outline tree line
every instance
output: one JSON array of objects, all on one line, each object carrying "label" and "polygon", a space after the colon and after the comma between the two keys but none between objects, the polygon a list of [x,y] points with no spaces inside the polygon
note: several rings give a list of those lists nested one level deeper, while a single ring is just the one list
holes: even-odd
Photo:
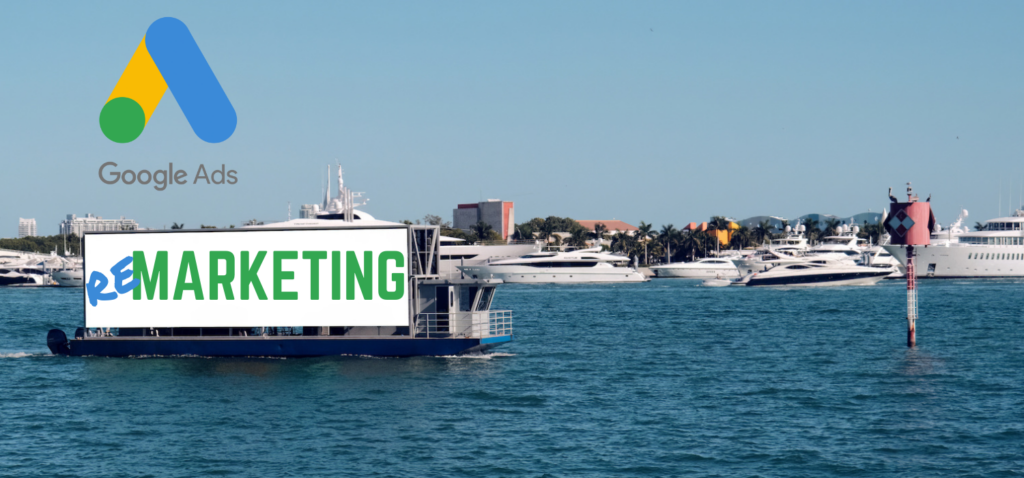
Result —
[{"label": "tree line", "polygon": [[58,255],[80,255],[80,241],[78,235],[72,234],[66,237],[67,250],[65,250],[65,237],[61,235],[43,236],[34,236],[22,238],[12,238],[0,239],[0,249],[47,254],[56,251]]}]

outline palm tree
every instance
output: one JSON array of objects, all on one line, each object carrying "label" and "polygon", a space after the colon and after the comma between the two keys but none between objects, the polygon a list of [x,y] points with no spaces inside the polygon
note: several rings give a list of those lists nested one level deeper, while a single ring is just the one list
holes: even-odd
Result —
[{"label": "palm tree", "polygon": [[472,232],[476,234],[478,238],[478,240],[482,241],[487,240],[490,236],[490,234],[493,230],[492,226],[480,220],[479,222],[470,227]]},{"label": "palm tree", "polygon": [[596,244],[600,245],[602,240],[604,236],[607,231],[607,227],[602,223],[596,223],[594,227],[594,231],[589,234],[590,237],[596,240]]},{"label": "palm tree", "polygon": [[730,245],[735,244],[737,249],[742,249],[750,245],[752,238],[752,234],[749,228],[742,226],[733,231],[730,243]]},{"label": "palm tree", "polygon": [[171,229],[174,230],[179,230],[184,228],[184,223],[180,224],[179,224],[175,222],[172,225]]},{"label": "palm tree", "polygon": [[537,237],[547,243],[548,243],[552,237],[556,237],[557,241],[556,245],[560,244],[560,238],[556,235],[554,235],[555,230],[554,224],[551,222],[545,221],[538,232]]},{"label": "palm tree", "polygon": [[676,230],[672,224],[663,225],[663,226],[659,234],[659,238],[666,248],[666,261],[671,264],[671,243],[673,242],[678,231]]},{"label": "palm tree", "polygon": [[753,238],[759,243],[763,243],[767,240],[770,240],[772,237],[772,232],[773,227],[768,219],[762,221],[752,230]]},{"label": "palm tree", "polygon": [[[721,216],[714,216],[709,223],[709,229],[716,231],[716,239],[719,235],[717,233],[719,231],[729,231],[730,223],[725,217]],[[729,237],[728,235],[725,237]]]},{"label": "palm tree", "polygon": [[824,229],[825,235],[837,235],[839,226],[843,223],[837,219],[828,219],[824,221],[825,231]]},{"label": "palm tree", "polygon": [[513,238],[517,240],[532,240],[534,235],[533,229],[531,225],[527,223],[515,225],[515,232]]},{"label": "palm tree", "polygon": [[981,222],[976,222],[974,226],[975,230],[978,231],[984,231],[986,228],[986,224],[980,223]]},{"label": "palm tree", "polygon": [[691,261],[695,259],[696,252],[703,250],[706,233],[702,231],[692,231],[687,234],[683,234],[680,241],[680,246],[682,250],[689,251]]},{"label": "palm tree", "polygon": [[805,234],[808,240],[812,242],[816,239],[820,231],[819,226],[819,222],[807,216],[802,222],[805,230]]},{"label": "palm tree", "polygon": [[571,235],[567,241],[568,245],[579,248],[585,248],[587,245],[588,232],[584,228],[580,228],[573,231]]},{"label": "palm tree", "polygon": [[648,224],[643,221],[641,221],[636,234],[636,237],[643,242],[644,248],[644,263],[649,265],[649,260],[647,248],[648,239],[652,237],[652,233],[654,233],[652,224]]}]

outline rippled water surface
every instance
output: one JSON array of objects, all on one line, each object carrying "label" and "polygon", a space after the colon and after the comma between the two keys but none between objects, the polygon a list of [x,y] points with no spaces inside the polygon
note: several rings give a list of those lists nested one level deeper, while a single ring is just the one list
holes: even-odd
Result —
[{"label": "rippled water surface", "polygon": [[1024,473],[1024,283],[1015,281],[927,281],[921,286],[917,349],[905,348],[905,289],[893,281],[874,287],[801,290],[695,287],[695,282],[661,280],[641,285],[502,286],[493,307],[515,310],[516,341],[482,357],[387,359],[343,357],[289,360],[174,358],[121,359],[53,357],[45,349],[45,334],[52,327],[72,332],[82,318],[81,290],[0,288],[0,474],[15,476],[674,476],[1017,476]]}]

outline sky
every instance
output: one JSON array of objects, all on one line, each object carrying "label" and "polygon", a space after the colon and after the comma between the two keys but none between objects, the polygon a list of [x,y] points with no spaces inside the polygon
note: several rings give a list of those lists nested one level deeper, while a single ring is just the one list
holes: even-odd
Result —
[{"label": "sky", "polygon": [[[327,164],[341,163],[347,185],[371,198],[364,210],[384,220],[416,219],[432,213],[449,220],[457,204],[496,198],[514,202],[517,222],[550,215],[680,225],[720,215],[742,218],[758,215],[853,214],[887,207],[887,187],[902,193],[908,180],[923,197],[929,193],[939,222],[950,223],[962,207],[970,210],[970,225],[1017,207],[1024,179],[1024,99],[1023,2],[573,2],[110,2],[3,2],[0,11],[0,237],[16,237],[18,217],[37,218],[39,234],[55,234],[65,214],[133,217],[145,228],[240,224],[247,220],[275,221],[297,216],[301,203],[319,203]],[[139,139],[125,145],[109,141],[99,129],[99,113],[151,22],[169,15],[186,23],[238,114],[236,133],[222,144],[199,140],[168,90]],[[97,170],[109,160],[123,170],[185,169],[191,179],[200,165],[237,170],[236,185],[188,184],[157,191],[151,186],[101,183]]]}]

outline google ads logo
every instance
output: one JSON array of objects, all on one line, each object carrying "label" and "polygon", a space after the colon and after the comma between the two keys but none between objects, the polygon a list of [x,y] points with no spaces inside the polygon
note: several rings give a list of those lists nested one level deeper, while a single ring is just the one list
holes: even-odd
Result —
[{"label": "google ads logo", "polygon": [[141,134],[165,92],[170,89],[196,135],[208,143],[219,143],[229,138],[235,130],[237,119],[234,109],[187,27],[178,19],[167,17],[153,21],[100,113],[100,125],[105,137],[117,143],[130,143]]}]

